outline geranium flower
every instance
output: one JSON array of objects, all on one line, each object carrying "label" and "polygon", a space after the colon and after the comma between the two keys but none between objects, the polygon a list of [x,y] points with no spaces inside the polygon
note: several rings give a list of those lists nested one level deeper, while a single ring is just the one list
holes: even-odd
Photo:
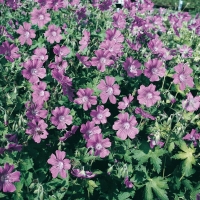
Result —
[{"label": "geranium flower", "polygon": [[100,134],[101,132],[101,128],[100,130],[99,126],[95,126],[95,122],[93,121],[89,122],[91,121],[87,121],[86,124],[82,124],[81,127],[80,132],[83,133],[83,136],[85,140],[87,140],[94,134]]},{"label": "geranium flower", "polygon": [[96,96],[92,96],[92,95],[94,91],[92,89],[88,88],[84,89],[79,89],[77,93],[77,94],[79,98],[75,99],[74,102],[75,103],[81,105],[83,105],[83,109],[86,111],[91,108],[91,105],[96,105],[97,103],[97,98]]},{"label": "geranium flower", "polygon": [[106,40],[102,42],[99,46],[101,49],[105,51],[106,50],[107,50],[112,54],[110,55],[116,56],[122,52],[122,50],[121,52],[122,47],[121,43],[117,43],[114,41]]},{"label": "geranium flower", "polygon": [[50,97],[50,93],[47,91],[45,91],[45,90],[47,86],[48,85],[44,82],[39,82],[39,84],[31,86],[33,87],[31,88],[35,91],[32,94],[33,102],[36,104],[42,104],[45,102],[43,101],[48,101],[49,97]]},{"label": "geranium flower", "polygon": [[119,11],[114,13],[113,16],[113,24],[112,22],[113,27],[118,28],[123,30],[124,28],[125,30],[126,24],[126,16],[122,10]]},{"label": "geranium flower", "polygon": [[114,64],[114,61],[110,59],[111,55],[112,54],[108,51],[104,51],[100,49],[98,50],[97,51],[96,49],[95,54],[97,57],[92,57],[91,62],[92,66],[97,66],[97,69],[101,71],[102,72],[106,71],[105,70],[105,67]]},{"label": "geranium flower", "polygon": [[102,91],[100,95],[100,97],[102,101],[102,102],[104,105],[107,101],[109,97],[110,102],[113,104],[117,103],[116,102],[116,97],[113,95],[119,95],[120,93],[119,86],[118,84],[114,84],[115,80],[115,78],[110,76],[106,76],[105,79],[107,81],[102,80],[101,79],[100,84],[97,85],[97,88]]},{"label": "geranium flower", "polygon": [[42,62],[44,62],[48,59],[48,55],[46,55],[47,53],[47,49],[43,47],[41,48],[38,47],[38,49],[37,47],[34,51],[34,55],[31,57],[34,61],[34,59],[38,59]]},{"label": "geranium flower", "polygon": [[68,65],[67,61],[62,59],[62,57],[55,56],[55,62],[50,63],[48,66],[49,68],[58,70],[61,74],[64,74],[65,70],[68,66]]},{"label": "geranium flower", "polygon": [[64,57],[68,55],[70,53],[70,49],[69,48],[65,46],[61,46],[58,44],[54,46],[53,50],[54,54],[55,54],[60,57]]},{"label": "geranium flower", "polygon": [[110,151],[105,148],[107,148],[111,146],[111,143],[109,139],[110,138],[105,138],[104,140],[102,134],[95,134],[93,135],[88,139],[87,144],[87,148],[93,148],[93,150],[90,150],[89,154],[90,153],[91,155],[94,150],[94,156],[101,156],[99,157],[103,158],[109,155]]},{"label": "geranium flower", "polygon": [[58,11],[60,8],[64,8],[64,1],[62,0],[51,0],[49,4],[50,8],[54,10],[54,11]]},{"label": "geranium flower", "polygon": [[8,144],[8,146],[6,148],[7,151],[9,152],[16,151],[20,152],[22,150],[23,146],[23,145],[12,143]]},{"label": "geranium flower", "polygon": [[159,77],[164,77],[165,75],[166,70],[163,66],[163,62],[162,61],[157,59],[157,58],[150,60],[144,64],[146,68],[145,67],[144,74],[145,76],[149,78],[150,78],[151,83],[152,82],[157,81],[159,81]]},{"label": "geranium flower", "polygon": [[106,38],[105,39],[109,40],[113,41],[112,40],[116,42],[117,43],[122,43],[124,41],[124,37],[120,31],[116,29],[112,30],[113,29],[107,29],[106,32]]},{"label": "geranium flower", "polygon": [[29,102],[27,102],[26,105],[26,110],[27,108],[26,115],[29,120],[36,119],[37,119],[37,120],[41,118],[45,119],[47,117],[48,111],[43,109],[42,110],[43,106],[42,104],[37,104]]},{"label": "geranium flower", "polygon": [[93,174],[93,173],[89,171],[85,171],[84,168],[84,166],[82,170],[78,169],[72,169],[71,174],[76,177],[79,178],[92,178],[96,176],[96,174]]},{"label": "geranium flower", "polygon": [[193,52],[192,48],[189,47],[185,45],[184,45],[179,48],[179,52],[181,53],[182,58],[185,58],[192,57]]},{"label": "geranium flower", "polygon": [[174,80],[172,81],[176,84],[179,84],[180,90],[185,90],[186,86],[193,87],[194,85],[193,78],[189,75],[194,71],[189,67],[187,67],[189,66],[183,63],[181,63],[179,64],[174,67],[174,70],[178,73],[173,75]]},{"label": "geranium flower", "polygon": [[89,57],[85,56],[81,56],[79,53],[76,53],[76,57],[78,58],[81,63],[83,63],[83,65],[85,65],[88,69],[91,65],[91,61],[88,61]]},{"label": "geranium flower", "polygon": [[134,116],[130,116],[130,120],[129,118],[129,114],[127,113],[120,113],[118,116],[119,120],[117,120],[114,124],[112,128],[115,130],[117,130],[117,136],[123,140],[124,140],[128,137],[127,136],[131,138],[132,139],[136,138],[135,137],[139,132],[139,130],[135,127],[137,124],[136,118]]},{"label": "geranium flower", "polygon": [[109,111],[109,110],[107,107],[104,111],[104,106],[102,105],[98,105],[97,108],[97,110],[92,110],[90,114],[91,117],[93,117],[93,121],[97,124],[103,123],[102,124],[108,123],[107,122],[107,116],[108,118],[111,114]]},{"label": "geranium flower", "polygon": [[157,37],[156,38],[149,41],[148,44],[149,49],[151,50],[153,54],[159,54],[160,53],[160,49],[164,48],[163,47],[163,44],[161,40]]},{"label": "geranium flower", "polygon": [[124,184],[125,184],[127,188],[132,188],[133,187],[133,183],[130,181],[128,175],[124,180]]},{"label": "geranium flower", "polygon": [[123,110],[127,108],[134,98],[130,93],[129,96],[130,97],[123,97],[123,101],[118,103],[118,109],[122,109]]},{"label": "geranium flower", "polygon": [[43,79],[46,75],[46,69],[44,68],[42,68],[43,63],[41,61],[37,60],[29,60],[27,61],[23,64],[23,65],[25,69],[22,70],[22,74],[24,78],[28,79],[30,83],[35,84],[39,82],[40,81],[39,78]]},{"label": "geranium flower", "polygon": [[51,21],[50,14],[46,12],[46,8],[44,7],[42,7],[42,8],[38,10],[37,8],[34,8],[32,12],[30,13],[31,15],[31,23],[36,25],[37,24],[40,28],[42,27],[50,21]]},{"label": "geranium flower", "polygon": [[198,110],[200,106],[200,96],[192,97],[194,96],[190,93],[187,94],[187,99],[183,101],[182,100],[182,105],[183,109],[184,109],[190,112],[193,112]]},{"label": "geranium flower", "polygon": [[5,163],[4,166],[5,167],[0,167],[0,190],[4,189],[3,190],[3,192],[13,192],[17,189],[16,188],[13,183],[15,182],[19,182],[20,180],[20,172],[18,171],[12,172],[14,168],[14,165],[10,165],[9,163]]},{"label": "geranium flower", "polygon": [[59,140],[64,142],[66,140],[74,134],[75,134],[77,130],[79,127],[80,126],[77,126],[73,125],[71,129],[71,131],[67,131],[64,135],[64,136],[59,138]]},{"label": "geranium flower", "polygon": [[28,122],[29,129],[26,129],[26,134],[32,135],[33,136],[33,140],[37,143],[40,143],[41,141],[41,139],[46,139],[48,134],[48,131],[47,133],[46,128],[49,126],[43,121],[45,120],[40,119],[42,120],[36,120],[34,119],[30,122]]},{"label": "geranium flower", "polygon": [[52,114],[55,115],[51,117],[51,123],[55,125],[56,127],[57,125],[57,129],[64,129],[66,128],[66,124],[68,125],[72,124],[72,116],[67,114],[71,113],[70,112],[70,109],[68,108],[66,108],[63,106],[59,107],[56,107],[55,110],[52,111]]},{"label": "geranium flower", "polygon": [[185,140],[192,141],[194,146],[197,146],[197,140],[200,140],[200,133],[199,133],[194,129],[192,129],[190,133],[188,133],[185,137],[184,135],[183,140]]},{"label": "geranium flower", "polygon": [[62,41],[62,36],[60,35],[61,31],[61,29],[55,25],[53,24],[52,24],[48,26],[48,30],[44,33],[44,36],[47,37],[47,41],[51,43],[52,44],[55,42],[59,43],[60,41],[61,39]]},{"label": "geranium flower", "polygon": [[140,69],[141,65],[141,63],[137,60],[133,60],[133,58],[132,57],[128,57],[127,59],[126,57],[126,60],[123,64],[124,69],[126,70],[127,74],[129,77],[133,77],[140,76],[142,74],[142,70]]},{"label": "geranium flower", "polygon": [[9,45],[11,44],[7,41],[5,41],[5,43],[4,41],[0,47],[0,54],[6,55],[5,56],[5,57],[8,61],[13,62],[14,62],[14,60],[20,57],[20,54],[17,54],[17,53],[19,50],[18,46],[17,48],[15,44],[14,44]]},{"label": "geranium flower", "polygon": [[135,51],[139,51],[140,47],[141,49],[141,43],[140,45],[139,41],[137,41],[133,43],[129,40],[126,40],[128,45],[131,49]]},{"label": "geranium flower", "polygon": [[64,159],[66,155],[66,153],[64,151],[56,150],[56,156],[55,154],[51,154],[50,158],[47,161],[47,163],[52,165],[51,169],[50,170],[53,178],[56,178],[58,175],[59,173],[62,178],[66,178],[67,177],[66,170],[69,170],[71,167],[70,160],[68,159]]},{"label": "geranium flower", "polygon": [[142,108],[136,107],[135,109],[135,113],[140,115],[145,118],[148,119],[148,118],[152,120],[153,120],[157,119],[149,113],[143,110]]},{"label": "geranium flower", "polygon": [[146,87],[143,85],[140,86],[140,89],[138,89],[138,94],[137,98],[140,104],[147,105],[145,106],[150,107],[154,105],[157,101],[161,100],[160,93],[161,92],[155,91],[156,86],[152,84],[151,84],[147,87]]},{"label": "geranium flower", "polygon": [[36,31],[31,29],[31,24],[26,22],[24,22],[22,27],[21,24],[18,30],[15,31],[22,36],[19,37],[19,40],[22,46],[23,45],[26,43],[29,45],[32,45],[32,41],[31,38],[35,38],[36,37],[35,32]]},{"label": "geranium flower", "polygon": [[160,146],[161,149],[163,147],[165,143],[161,141],[160,140],[160,136],[155,136],[152,134],[151,133],[148,137],[148,142],[150,142],[150,148],[152,148],[152,149],[156,146]]},{"label": "geranium flower", "polygon": [[82,51],[88,46],[90,39],[90,32],[86,30],[84,30],[83,33],[84,36],[82,38],[80,42],[79,40],[79,44],[82,46],[79,46],[79,50]]}]

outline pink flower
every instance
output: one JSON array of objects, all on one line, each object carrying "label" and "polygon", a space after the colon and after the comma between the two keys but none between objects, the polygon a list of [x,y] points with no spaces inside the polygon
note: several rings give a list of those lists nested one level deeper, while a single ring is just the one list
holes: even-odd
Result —
[{"label": "pink flower", "polygon": [[22,46],[23,45],[26,43],[29,45],[32,45],[32,41],[31,38],[35,38],[36,37],[35,32],[36,31],[31,29],[31,24],[26,22],[24,22],[22,27],[21,24],[18,30],[15,31],[22,36],[19,37],[19,40]]},{"label": "pink flower", "polygon": [[66,170],[69,170],[71,167],[70,160],[68,159],[64,159],[66,155],[66,153],[64,151],[56,150],[56,156],[55,154],[51,154],[50,158],[47,161],[47,163],[52,165],[51,169],[50,170],[53,178],[56,178],[58,175],[59,173],[62,178],[66,178],[67,177]]},{"label": "pink flower", "polygon": [[86,56],[82,56],[78,53],[76,53],[76,55],[79,60],[85,67],[89,68],[91,66],[91,62],[87,60],[90,58]]},{"label": "pink flower", "polygon": [[113,27],[121,29],[125,29],[126,25],[126,16],[123,12],[122,10],[119,11],[114,13],[113,18],[113,24],[112,22]]},{"label": "pink flower", "polygon": [[157,37],[156,38],[151,40],[152,41],[149,41],[148,45],[149,49],[153,52],[151,53],[158,54],[160,53],[160,49],[164,48],[163,47],[163,44],[161,40]]},{"label": "pink flower", "polygon": [[105,51],[107,50],[112,54],[110,55],[117,56],[119,54],[121,54],[122,50],[121,52],[122,47],[121,43],[117,43],[114,41],[106,40],[102,42],[99,47],[103,50]]},{"label": "pink flower", "polygon": [[181,63],[179,64],[174,67],[174,70],[178,73],[173,75],[174,80],[172,81],[176,84],[179,84],[180,90],[185,90],[186,86],[193,87],[194,85],[193,78],[189,75],[194,71],[189,67],[187,67],[189,66],[183,63]]},{"label": "pink flower", "polygon": [[45,82],[39,82],[39,84],[31,86],[33,87],[31,88],[35,91],[32,93],[33,101],[34,103],[38,104],[42,104],[45,102],[43,101],[48,101],[50,94],[47,90],[46,92],[45,90],[47,86]]},{"label": "pink flower", "polygon": [[152,84],[151,84],[147,87],[146,87],[143,85],[140,86],[140,89],[138,89],[138,94],[139,94],[137,98],[140,104],[147,105],[145,106],[150,107],[154,105],[157,101],[161,100],[160,93],[161,92],[155,91],[156,86]]},{"label": "pink flower", "polygon": [[122,43],[124,41],[124,37],[119,30],[115,29],[114,30],[110,29],[107,29],[106,34],[106,39],[112,41],[112,40],[116,42],[117,43]]},{"label": "pink flower", "polygon": [[142,108],[136,107],[135,109],[135,113],[138,114],[147,119],[155,120],[156,118],[149,113],[144,111]]},{"label": "pink flower", "polygon": [[55,54],[60,57],[64,57],[68,55],[70,53],[70,49],[68,47],[64,46],[59,47],[61,46],[57,44],[57,45],[54,46],[53,50],[54,54]]},{"label": "pink flower", "polygon": [[134,98],[130,93],[128,99],[127,97],[123,97],[123,101],[118,103],[118,109],[122,109],[123,110],[127,108]]},{"label": "pink flower", "polygon": [[186,110],[190,112],[193,112],[198,110],[200,106],[200,96],[192,97],[194,96],[190,93],[187,94],[187,99],[183,101],[182,102],[182,107]]},{"label": "pink flower", "polygon": [[61,29],[55,25],[53,24],[52,24],[48,26],[48,30],[44,33],[44,36],[47,37],[47,41],[51,43],[52,44],[55,42],[59,43],[60,41],[61,39],[62,41],[62,36],[60,35],[61,31]]},{"label": "pink flower", "polygon": [[115,80],[115,78],[110,76],[107,76],[105,77],[106,81],[102,80],[101,80],[99,85],[96,85],[98,86],[96,87],[102,91],[100,95],[100,97],[102,101],[103,105],[104,104],[107,102],[108,98],[109,98],[109,99],[112,104],[116,104],[116,97],[113,95],[119,95],[120,93],[119,86],[118,84],[114,84]]},{"label": "pink flower", "polygon": [[179,48],[179,52],[181,53],[182,58],[185,58],[192,57],[193,52],[192,48],[189,47],[185,45],[184,45]]},{"label": "pink flower", "polygon": [[26,105],[26,110],[27,108],[26,115],[29,120],[35,119],[38,120],[41,118],[45,119],[47,116],[48,112],[47,110],[43,110],[42,108],[42,104],[40,104],[40,105],[29,102],[27,102]]},{"label": "pink flower", "polygon": [[166,70],[163,66],[163,62],[162,61],[157,59],[157,58],[150,60],[144,64],[146,68],[145,67],[144,74],[145,76],[149,78],[151,82],[155,81],[159,81],[159,77],[164,77],[165,75]]},{"label": "pink flower", "polygon": [[152,148],[152,149],[156,146],[160,146],[161,149],[164,145],[164,142],[160,141],[160,137],[161,136],[157,137],[152,134],[151,133],[148,137],[148,142],[150,142],[150,148]]},{"label": "pink flower", "polygon": [[133,60],[133,58],[132,57],[128,57],[127,59],[126,57],[126,60],[123,64],[125,70],[126,70],[129,77],[133,77],[140,76],[142,74],[142,70],[139,68],[141,67],[141,63],[137,60]]},{"label": "pink flower", "polygon": [[82,170],[78,169],[72,169],[71,174],[76,177],[79,178],[92,178],[96,176],[96,174],[93,174],[93,173],[89,171],[85,171],[84,168],[84,166]]},{"label": "pink flower", "polygon": [[19,48],[15,46],[17,45],[13,44],[10,45],[8,41],[5,41],[5,43],[4,41],[0,47],[0,54],[6,55],[5,56],[5,57],[8,61],[13,62],[14,62],[14,60],[20,57],[20,55],[16,53],[19,51]]},{"label": "pink flower", "polygon": [[57,129],[64,129],[66,128],[66,124],[68,125],[72,124],[72,116],[70,115],[68,115],[70,111],[70,109],[68,108],[66,108],[63,106],[59,107],[56,107],[55,110],[52,111],[52,114],[55,115],[51,117],[51,123],[55,125],[56,127],[57,125]]},{"label": "pink flower", "polygon": [[90,40],[90,31],[89,33],[86,29],[85,31],[84,29],[83,34],[84,35],[79,43],[81,46],[79,48],[80,51],[82,51],[87,47]]},{"label": "pink flower", "polygon": [[108,51],[104,51],[100,49],[101,50],[97,50],[96,49],[95,54],[97,57],[92,57],[91,62],[92,66],[97,66],[97,69],[101,71],[102,72],[106,71],[105,70],[105,67],[114,64],[114,61],[110,59],[111,55],[112,54]]},{"label": "pink flower", "polygon": [[48,66],[49,68],[58,70],[61,74],[64,74],[65,70],[68,66],[68,65],[67,61],[62,59],[62,57],[59,57],[55,56],[55,62],[50,63]]},{"label": "pink flower", "polygon": [[96,96],[92,96],[92,95],[94,91],[92,89],[88,88],[84,89],[79,89],[77,93],[77,94],[79,98],[75,99],[74,102],[75,103],[79,104],[80,105],[84,104],[83,105],[83,108],[86,112],[90,107],[91,109],[91,105],[96,105],[97,103],[97,98]]},{"label": "pink flower", "polygon": [[36,25],[37,23],[40,28],[42,27],[50,21],[51,21],[50,14],[46,12],[46,8],[42,7],[42,8],[38,10],[37,8],[34,8],[32,12],[31,13],[31,23]]},{"label": "pink flower", "polygon": [[32,57],[33,61],[34,59],[38,59],[42,62],[44,62],[48,59],[48,55],[46,55],[47,53],[47,49],[43,47],[41,48],[40,49],[39,47],[34,50],[34,55]]},{"label": "pink flower", "polygon": [[85,140],[88,140],[91,136],[95,134],[100,134],[101,132],[101,128],[100,130],[99,126],[95,126],[95,122],[93,121],[89,122],[91,121],[87,121],[86,124],[82,124],[81,127],[80,132],[83,133],[83,136]]},{"label": "pink flower", "polygon": [[97,110],[92,110],[90,114],[91,117],[93,117],[93,121],[97,124],[103,123],[102,124],[108,123],[107,122],[107,116],[108,118],[111,114],[109,111],[109,110],[107,107],[104,111],[104,106],[102,105],[98,105],[97,108]]},{"label": "pink flower", "polygon": [[54,10],[54,11],[58,11],[60,8],[64,8],[65,6],[64,5],[64,1],[62,0],[51,0],[49,4],[50,8]]},{"label": "pink flower", "polygon": [[46,139],[48,134],[48,131],[47,133],[46,128],[49,126],[43,121],[45,120],[37,120],[33,119],[32,121],[28,123],[29,129],[26,129],[26,133],[33,136],[33,140],[37,143],[40,143],[41,141],[41,139]]},{"label": "pink flower", "polygon": [[14,192],[16,189],[15,185],[12,183],[16,182],[19,182],[20,180],[20,172],[18,171],[12,172],[14,168],[14,165],[11,165],[7,163],[6,164],[5,162],[4,167],[0,167],[0,189],[1,191],[3,188],[3,192]]},{"label": "pink flower", "polygon": [[127,188],[132,188],[133,187],[133,183],[129,180],[129,177],[126,177],[124,180],[124,184],[125,184]]},{"label": "pink flower", "polygon": [[194,146],[197,146],[197,140],[200,140],[200,133],[199,133],[194,129],[192,129],[190,133],[189,133],[185,136],[182,138],[185,140],[192,141]]},{"label": "pink flower", "polygon": [[113,128],[115,130],[117,130],[117,136],[123,140],[124,140],[128,137],[127,136],[132,139],[136,138],[135,137],[139,132],[139,130],[135,127],[137,124],[136,118],[134,116],[130,116],[130,120],[129,118],[129,114],[127,113],[120,113],[118,116],[119,120],[114,123]]},{"label": "pink flower", "polygon": [[73,125],[71,129],[71,131],[67,131],[64,135],[64,136],[59,138],[59,140],[64,142],[66,140],[74,134],[75,134],[77,130],[79,127],[80,126],[77,126]]},{"label": "pink flower", "polygon": [[41,61],[37,60],[28,60],[27,62],[23,63],[23,65],[25,69],[22,70],[22,74],[24,78],[28,79],[30,83],[35,84],[39,82],[40,81],[39,78],[43,79],[46,75],[46,69],[44,68],[42,68],[43,63]]},{"label": "pink flower", "polygon": [[111,142],[110,142],[109,138],[105,138],[104,140],[102,134],[95,134],[90,137],[90,138],[87,142],[87,148],[93,148],[93,150],[90,150],[89,154],[90,153],[91,155],[94,150],[94,156],[101,156],[99,157],[103,158],[109,155],[110,151],[105,148],[107,148],[111,146]]}]

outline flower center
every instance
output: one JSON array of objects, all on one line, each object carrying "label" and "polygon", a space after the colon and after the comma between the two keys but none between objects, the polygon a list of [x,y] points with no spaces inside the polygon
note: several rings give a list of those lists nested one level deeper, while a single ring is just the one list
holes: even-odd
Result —
[{"label": "flower center", "polygon": [[154,51],[158,51],[158,48],[156,47],[154,47]]},{"label": "flower center", "polygon": [[39,96],[42,96],[40,97],[44,96],[44,91],[42,91],[44,90],[40,91]]},{"label": "flower center", "polygon": [[40,59],[43,60],[45,60],[43,59],[45,58],[43,54],[41,57],[40,55]]},{"label": "flower center", "polygon": [[102,145],[99,143],[97,143],[95,147],[95,149],[100,150],[102,149]]},{"label": "flower center", "polygon": [[62,161],[59,161],[57,165],[57,167],[60,169],[58,170],[62,170],[64,165]]},{"label": "flower center", "polygon": [[31,69],[31,73],[32,75],[36,75],[37,73],[37,69]]},{"label": "flower center", "polygon": [[148,92],[146,96],[147,96],[148,99],[152,99],[153,96],[152,93]]},{"label": "flower center", "polygon": [[157,74],[158,73],[158,69],[156,68],[154,68],[150,71],[152,71],[152,74]]},{"label": "flower center", "polygon": [[25,37],[28,38],[29,38],[30,34],[27,30],[25,33]]},{"label": "flower center", "polygon": [[132,64],[129,68],[129,71],[132,73],[137,74],[137,70],[135,66],[133,65]]},{"label": "flower center", "polygon": [[180,74],[179,77],[180,81],[183,82],[185,81],[185,75],[184,74]]},{"label": "flower center", "polygon": [[153,147],[154,146],[156,145],[156,141],[154,139],[152,142]]},{"label": "flower center", "polygon": [[66,119],[65,118],[64,116],[60,116],[59,119],[60,122],[62,122]]},{"label": "flower center", "polygon": [[123,127],[127,130],[130,128],[130,124],[127,122],[126,121],[123,125]]},{"label": "flower center", "polygon": [[42,14],[40,14],[39,17],[40,20],[44,20],[44,15]]},{"label": "flower center", "polygon": [[9,180],[9,175],[2,175],[0,179],[2,183],[3,182],[8,182]]},{"label": "flower center", "polygon": [[110,95],[114,94],[113,93],[113,88],[112,87],[108,87],[107,91],[105,92],[108,93]]},{"label": "flower center", "polygon": [[106,59],[105,58],[101,58],[100,61],[103,65],[104,64],[106,63]]},{"label": "flower center", "polygon": [[35,132],[40,132],[42,130],[38,127],[36,127],[35,130]]},{"label": "flower center", "polygon": [[52,36],[56,37],[55,36],[57,35],[56,31],[52,31]]},{"label": "flower center", "polygon": [[82,99],[83,104],[84,103],[88,101],[88,97],[86,96],[85,95]]},{"label": "flower center", "polygon": [[100,113],[98,114],[97,115],[97,119],[101,120],[103,117],[104,116]]},{"label": "flower center", "polygon": [[39,112],[40,111],[34,110],[32,112],[33,115],[38,116]]}]

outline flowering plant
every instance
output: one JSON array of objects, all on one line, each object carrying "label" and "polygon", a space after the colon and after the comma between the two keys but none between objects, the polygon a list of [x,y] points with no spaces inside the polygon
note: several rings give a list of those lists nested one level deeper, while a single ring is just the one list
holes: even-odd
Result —
[{"label": "flowering plant", "polygon": [[200,74],[199,68],[200,60],[200,15],[193,17],[187,12],[174,12],[163,9],[154,9],[154,4],[149,0],[124,0],[122,8],[117,10],[114,0],[36,0],[32,1],[18,0],[0,0],[1,23],[0,30],[1,34],[0,41],[0,132],[1,136],[0,145],[0,197],[6,200],[15,199],[111,199],[115,200],[136,199],[152,200],[157,199],[167,200],[172,199],[192,200],[199,196],[200,190],[199,174],[200,144],[200,84],[199,80]]}]

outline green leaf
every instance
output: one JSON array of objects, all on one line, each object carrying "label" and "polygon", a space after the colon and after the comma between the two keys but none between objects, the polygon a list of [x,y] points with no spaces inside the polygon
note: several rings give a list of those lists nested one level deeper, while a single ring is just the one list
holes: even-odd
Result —
[{"label": "green leaf", "polygon": [[192,155],[195,153],[195,149],[193,147],[191,148],[188,147],[184,141],[180,141],[179,143],[178,141],[178,144],[180,148],[183,151],[179,151],[178,154],[176,154],[171,158],[184,160],[182,163],[182,171],[183,175],[185,175],[187,177],[191,175],[193,172],[194,174],[194,170],[192,170],[192,165],[195,165],[196,161],[194,156]]},{"label": "green leaf", "polygon": [[130,194],[128,192],[124,192],[124,193],[118,195],[118,200],[125,200],[130,197]]},{"label": "green leaf", "polygon": [[87,189],[90,194],[93,194],[94,188],[98,187],[94,181],[93,180],[89,180],[88,183],[88,188]]},{"label": "green leaf", "polygon": [[169,200],[167,194],[166,189],[168,189],[167,180],[166,180],[161,177],[156,177],[152,179],[151,180],[150,178],[148,183],[146,183],[145,192],[145,200],[151,200],[156,198],[153,198],[152,189],[153,191],[158,198],[164,200]]},{"label": "green leaf", "polygon": [[0,192],[0,198],[4,198],[6,195]]},{"label": "green leaf", "polygon": [[26,158],[28,159],[23,159],[25,160],[21,161],[21,169],[25,171],[27,171],[32,168],[33,168],[33,164],[34,166],[33,161],[31,158]]}]

